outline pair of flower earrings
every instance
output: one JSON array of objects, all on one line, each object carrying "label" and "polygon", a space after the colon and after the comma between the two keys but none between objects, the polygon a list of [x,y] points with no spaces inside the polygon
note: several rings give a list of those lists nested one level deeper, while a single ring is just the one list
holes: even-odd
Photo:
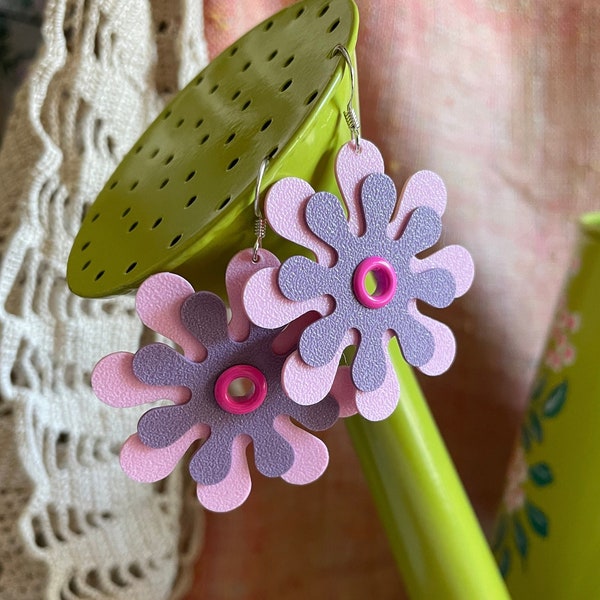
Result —
[{"label": "pair of flower earrings", "polygon": [[[180,346],[182,352],[160,342],[143,347],[134,354],[122,351],[104,357],[92,373],[92,387],[102,402],[114,407],[129,407],[162,400],[170,402],[146,411],[121,449],[120,464],[127,475],[140,482],[155,482],[169,475],[193,444],[197,446],[188,466],[202,506],[222,513],[240,506],[250,494],[251,482],[245,449],[252,441],[256,467],[265,477],[280,477],[291,484],[309,484],[325,472],[329,457],[326,445],[308,431],[324,431],[339,419],[358,413],[371,421],[383,420],[395,410],[400,396],[399,384],[387,348],[392,337],[396,337],[406,362],[429,375],[439,375],[449,368],[455,354],[455,340],[450,328],[418,311],[417,300],[441,309],[469,289],[475,272],[470,254],[460,245],[447,246],[422,259],[417,256],[438,242],[447,193],[441,178],[429,171],[419,171],[408,180],[399,199],[393,182],[384,172],[384,163],[378,148],[355,133],[352,140],[339,149],[334,170],[343,203],[330,192],[315,192],[308,182],[291,176],[273,184],[265,197],[265,214],[272,230],[312,252],[316,260],[294,255],[283,263],[263,248],[245,249],[231,259],[225,275],[231,318],[222,299],[207,291],[196,292],[185,279],[169,272],[149,277],[137,290],[136,307],[143,324]],[[356,350],[349,366],[339,366],[343,351],[352,346]]]}]

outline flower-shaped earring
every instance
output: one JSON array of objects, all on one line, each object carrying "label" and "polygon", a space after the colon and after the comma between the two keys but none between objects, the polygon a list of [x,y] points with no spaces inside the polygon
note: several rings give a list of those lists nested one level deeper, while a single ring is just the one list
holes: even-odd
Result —
[{"label": "flower-shaped earring", "polygon": [[[283,370],[283,384],[290,397],[299,404],[310,405],[320,400],[331,388],[343,350],[351,344],[357,347],[350,371],[359,412],[368,419],[379,420],[388,417],[396,406],[399,394],[398,384],[386,349],[391,337],[395,334],[406,361],[429,375],[441,374],[450,366],[455,354],[455,340],[448,327],[420,313],[415,302],[419,300],[437,308],[445,307],[469,289],[475,269],[470,255],[462,246],[448,246],[420,260],[417,255],[435,244],[441,235],[441,219],[446,203],[445,187],[438,176],[428,171],[417,172],[406,184],[398,211],[395,186],[390,178],[383,174],[383,161],[377,147],[361,139],[359,151],[354,141],[342,147],[336,160],[336,178],[349,215],[334,195],[326,192],[316,193],[306,181],[288,177],[273,185],[266,199],[266,211],[271,227],[281,235],[311,250],[317,258],[316,262],[302,256],[293,256],[280,266],[263,269],[250,278],[244,293],[244,303],[250,319],[261,327],[278,328],[303,315],[316,312],[321,316],[302,332],[298,349],[289,356]],[[305,382],[308,377],[312,384],[308,391]]]},{"label": "flower-shaped earring", "polygon": [[[289,346],[289,332],[263,329],[249,323],[240,297],[248,278],[263,267],[278,268],[279,262],[273,255],[262,249],[259,263],[253,262],[253,250],[244,250],[230,261],[226,275],[227,290],[233,317],[228,325],[225,303],[209,291],[195,293],[187,281],[174,274],[162,273],[151,277],[142,284],[136,297],[137,311],[146,325],[169,338],[183,349],[183,355],[165,344],[157,343],[141,348],[135,355],[122,352],[107,356],[98,363],[92,375],[92,385],[99,399],[112,406],[132,406],[160,399],[172,400],[173,405],[151,408],[140,419],[137,432],[126,441],[121,452],[121,463],[125,472],[135,480],[149,482],[161,479],[170,473],[191,445],[200,438],[206,440],[190,459],[190,472],[197,484],[198,498],[205,507],[215,511],[228,511],[242,504],[250,492],[251,483],[245,453],[248,442],[253,441],[256,466],[267,477],[281,477],[290,483],[301,484],[313,481],[322,474],[328,463],[328,449],[318,438],[292,423],[291,418],[310,430],[323,430],[333,425],[339,414],[339,406],[332,396],[325,396],[312,406],[301,406],[288,398],[280,383],[281,368],[293,348]],[[236,392],[235,385],[244,383],[246,388]]]}]

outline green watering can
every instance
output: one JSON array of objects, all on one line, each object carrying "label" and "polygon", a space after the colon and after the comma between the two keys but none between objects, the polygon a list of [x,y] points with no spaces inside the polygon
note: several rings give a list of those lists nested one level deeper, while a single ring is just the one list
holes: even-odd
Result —
[{"label": "green watering can", "polygon": [[546,600],[600,598],[600,580],[598,573],[600,530],[600,480],[596,472],[600,459],[598,436],[600,429],[600,374],[597,350],[600,334],[600,312],[597,307],[600,290],[600,212],[584,215],[580,222],[580,242],[563,294],[559,303],[522,426],[520,442],[514,453],[494,542],[494,551],[513,598],[518,599],[542,598]]},{"label": "green watering can", "polygon": [[[353,92],[346,62],[332,50],[339,44],[353,57],[357,38],[358,12],[352,0],[303,1],[284,10],[253,29],[206,67],[162,112],[122,161],[88,212],[68,260],[68,283],[75,294],[98,298],[131,291],[151,274],[165,270],[180,273],[197,288],[221,292],[226,262],[239,250],[253,245],[252,207],[256,177],[263,159],[270,159],[263,180],[264,187],[287,175],[307,179],[315,189],[338,193],[333,165],[338,149],[350,138],[343,116]],[[404,395],[397,410],[387,421],[372,423],[355,417],[346,420],[410,596],[430,600],[500,600],[508,597],[498,569],[413,374],[393,340],[389,348]],[[264,244],[282,259],[301,250],[270,235]]]}]

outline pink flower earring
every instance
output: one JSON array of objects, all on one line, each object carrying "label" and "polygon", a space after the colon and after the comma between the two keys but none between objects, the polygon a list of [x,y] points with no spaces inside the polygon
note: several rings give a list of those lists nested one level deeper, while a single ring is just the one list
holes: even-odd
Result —
[{"label": "pink flower earring", "polygon": [[200,439],[205,440],[190,459],[190,472],[197,485],[197,495],[201,504],[213,511],[229,511],[243,503],[250,492],[251,485],[245,451],[249,443],[253,442],[256,467],[267,477],[279,477],[293,484],[311,483],[324,472],[328,463],[328,452],[324,443],[306,430],[320,431],[331,427],[339,417],[352,413],[352,407],[340,407],[329,392],[311,407],[295,403],[286,395],[281,384],[281,368],[295,346],[288,330],[259,328],[248,320],[242,302],[242,293],[249,278],[264,268],[278,268],[280,263],[272,254],[260,248],[261,234],[254,249],[240,252],[229,263],[225,277],[232,318],[228,324],[225,303],[211,292],[195,292],[189,283],[178,275],[163,273],[152,276],[143,283],[136,296],[137,312],[145,325],[168,338],[183,349],[183,355],[166,344],[158,343],[143,347],[134,354],[119,352],[103,358],[92,372],[92,383],[95,393],[104,403],[117,407],[129,407],[160,400],[170,400],[172,405],[150,408],[139,420],[138,431],[125,442],[120,457],[122,468],[134,481],[151,482],[167,477],[189,448]]},{"label": "pink flower earring", "polygon": [[[266,198],[266,217],[276,233],[312,251],[317,261],[295,255],[278,267],[265,268],[251,277],[244,292],[244,303],[250,319],[259,326],[269,328],[281,327],[304,315],[317,314],[318,318],[302,332],[298,348],[287,359],[283,368],[283,385],[288,395],[299,404],[312,405],[331,389],[343,351],[349,346],[357,346],[351,368],[354,399],[360,414],[371,421],[388,417],[397,405],[399,394],[398,383],[387,352],[387,346],[392,336],[396,337],[406,361],[428,375],[440,375],[451,365],[455,354],[455,338],[448,327],[422,314],[415,303],[419,300],[437,308],[445,307],[468,290],[475,274],[471,255],[461,246],[448,246],[421,260],[417,255],[433,246],[441,236],[441,220],[446,204],[446,190],[440,178],[430,171],[419,171],[408,180],[396,210],[397,194],[392,180],[384,174],[383,158],[374,144],[360,138],[356,118],[349,116],[353,139],[339,150],[336,163],[336,177],[344,205],[331,193],[314,191],[308,182],[294,178],[283,179],[272,186]],[[307,389],[307,378],[313,384]],[[352,66],[346,52],[345,59]]]}]

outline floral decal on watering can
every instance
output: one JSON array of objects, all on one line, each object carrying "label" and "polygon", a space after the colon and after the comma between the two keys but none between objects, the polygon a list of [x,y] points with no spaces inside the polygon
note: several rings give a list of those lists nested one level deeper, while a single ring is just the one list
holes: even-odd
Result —
[{"label": "floral decal on watering can", "polygon": [[569,388],[568,378],[563,376],[565,369],[573,365],[576,359],[576,350],[570,336],[580,328],[580,315],[568,310],[567,300],[564,296],[560,301],[543,360],[542,371],[533,389],[527,411],[521,427],[520,443],[515,450],[508,467],[507,482],[502,503],[502,509],[494,537],[493,548],[502,576],[508,574],[515,559],[526,560],[530,550],[532,536],[544,539],[551,535],[551,521],[543,506],[533,503],[526,490],[541,490],[555,483],[556,479],[555,473],[549,461],[531,458],[532,449],[543,447],[546,431],[550,423],[561,415],[567,401]]},{"label": "floral decal on watering can", "polygon": [[558,307],[554,324],[551,334],[549,348],[545,356],[544,365],[554,372],[562,370],[565,366],[569,366],[574,363],[576,356],[576,350],[570,340],[570,335],[578,331],[580,324],[580,318],[579,314],[568,310],[566,299],[564,296]]},{"label": "floral decal on watering can", "polygon": [[528,460],[528,454],[534,445],[543,444],[545,421],[559,416],[566,402],[568,393],[568,383],[566,379],[551,387],[547,385],[546,379],[542,378],[537,383],[534,389],[524,423],[521,428],[521,445],[517,446],[509,465],[506,488],[504,493],[502,514],[498,522],[493,547],[499,567],[503,576],[507,576],[515,555],[525,560],[529,552],[531,535],[546,538],[550,533],[550,519],[541,506],[536,505],[527,495],[526,489],[528,485],[544,488],[554,483],[555,477],[551,464],[543,460],[534,462]]}]

